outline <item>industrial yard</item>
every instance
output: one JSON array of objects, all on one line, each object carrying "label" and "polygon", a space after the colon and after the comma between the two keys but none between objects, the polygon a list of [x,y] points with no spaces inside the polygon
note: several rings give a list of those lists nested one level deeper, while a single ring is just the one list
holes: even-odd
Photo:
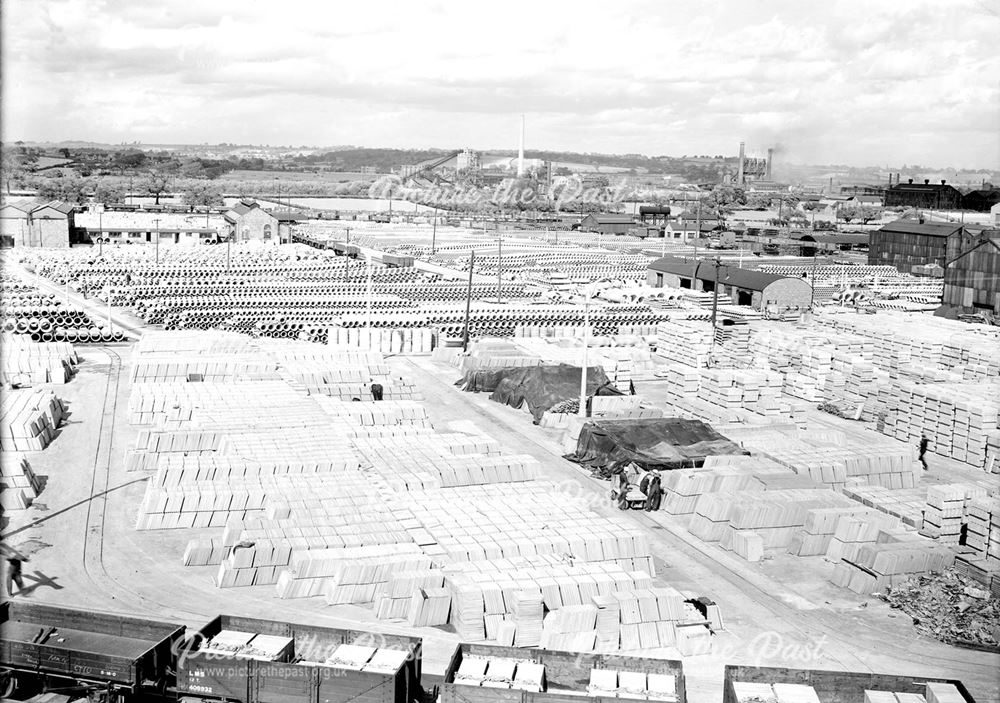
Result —
[{"label": "industrial yard", "polygon": [[979,0],[902,3],[677,2],[448,4],[423,0],[369,4],[55,0],[4,0],[0,191],[0,703],[771,703],[1000,703],[1000,141],[994,47],[1000,14]]},{"label": "industrial yard", "polygon": [[[998,329],[890,307],[867,314],[837,295],[845,278],[881,277],[880,285],[927,296],[925,281],[909,276],[831,262],[815,269],[813,313],[774,316],[697,290],[649,286],[661,254],[568,232],[559,245],[542,233],[437,229],[431,255],[423,226],[389,224],[347,234],[344,226],[301,227],[296,244],[121,249],[21,250],[4,254],[10,338],[26,376],[7,376],[17,395],[51,389],[63,410],[48,432],[5,456],[5,467],[21,456],[45,485],[22,509],[5,511],[4,540],[33,552],[24,570],[33,600],[177,620],[195,626],[219,612],[421,637],[424,675],[445,677],[456,643],[682,660],[690,700],[719,700],[725,666],[743,665],[933,676],[963,681],[977,700],[996,700],[996,620],[983,605],[996,602],[997,373]],[[980,598],[962,632],[937,638],[878,596],[946,570]],[[663,498],[656,510],[626,510],[610,495],[624,464],[660,471]],[[53,308],[91,321],[75,330],[38,323]],[[589,366],[587,417],[579,415],[580,366]],[[922,435],[931,439],[925,472],[916,452]],[[789,258],[773,272],[804,266]]]}]

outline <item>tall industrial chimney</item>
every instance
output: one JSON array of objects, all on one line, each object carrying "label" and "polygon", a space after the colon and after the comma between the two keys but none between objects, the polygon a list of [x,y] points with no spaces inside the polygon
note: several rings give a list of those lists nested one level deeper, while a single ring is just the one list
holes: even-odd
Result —
[{"label": "tall industrial chimney", "polygon": [[739,159],[738,164],[737,185],[740,186],[744,185],[744,172],[745,150],[745,143],[741,141],[739,145]]},{"label": "tall industrial chimney", "polygon": [[773,148],[768,148],[767,151],[766,174],[766,180],[771,182],[772,178],[772,170],[773,152]]},{"label": "tall industrial chimney", "polygon": [[518,161],[517,172],[518,177],[524,177],[524,146],[525,124],[525,117],[522,113],[521,120]]}]

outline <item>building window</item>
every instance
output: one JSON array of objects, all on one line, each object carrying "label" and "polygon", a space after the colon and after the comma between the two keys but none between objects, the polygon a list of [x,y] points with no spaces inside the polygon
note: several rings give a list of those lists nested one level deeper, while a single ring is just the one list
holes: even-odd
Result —
[{"label": "building window", "polygon": [[272,237],[272,231],[271,226],[272,225],[268,224],[263,226],[263,239],[268,240]]}]

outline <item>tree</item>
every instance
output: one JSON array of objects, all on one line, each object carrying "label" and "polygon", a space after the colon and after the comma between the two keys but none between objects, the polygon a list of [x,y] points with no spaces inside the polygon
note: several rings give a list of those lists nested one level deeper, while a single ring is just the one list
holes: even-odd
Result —
[{"label": "tree", "polygon": [[223,193],[221,187],[214,183],[209,181],[196,181],[188,187],[182,192],[182,199],[185,204],[191,206],[205,206],[220,205],[224,204]]},{"label": "tree", "polygon": [[12,149],[3,149],[2,156],[2,166],[0,166],[7,194],[11,193],[12,184],[21,184],[26,176],[25,160],[22,154]]},{"label": "tree", "polygon": [[145,153],[141,151],[133,149],[129,149],[118,152],[114,158],[114,164],[123,174],[126,169],[133,169],[141,167],[145,163],[147,158]]},{"label": "tree", "polygon": [[720,213],[731,213],[733,209],[739,206],[745,206],[747,203],[747,195],[743,189],[731,186],[720,185],[713,188],[712,190],[704,200],[704,204]]},{"label": "tree", "polygon": [[159,205],[159,197],[167,191],[169,178],[164,174],[159,172],[153,171],[148,174],[144,180],[140,183],[140,187],[155,197],[155,204]]},{"label": "tree", "polygon": [[814,212],[825,209],[827,206],[822,203],[818,201],[806,201],[801,203],[801,207],[804,211],[809,212]]},{"label": "tree", "polygon": [[106,204],[109,203],[119,203],[124,202],[125,198],[124,190],[120,186],[103,179],[97,181],[94,190],[93,198],[95,202]]},{"label": "tree", "polygon": [[77,204],[86,202],[87,198],[86,192],[89,188],[87,182],[77,176],[55,176],[42,179],[37,187],[38,198],[44,201],[59,200],[66,202]]},{"label": "tree", "polygon": [[838,208],[837,217],[845,222],[849,223],[853,220],[858,220],[865,224],[882,216],[883,210],[880,208],[865,206],[850,206]]}]

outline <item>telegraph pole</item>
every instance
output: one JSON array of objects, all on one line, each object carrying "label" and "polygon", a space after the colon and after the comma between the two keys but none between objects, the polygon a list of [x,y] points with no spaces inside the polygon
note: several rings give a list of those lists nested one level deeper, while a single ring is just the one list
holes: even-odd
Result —
[{"label": "telegraph pole", "polygon": [[813,265],[812,267],[811,280],[810,311],[813,311],[815,289],[816,269],[817,261],[816,250],[814,249]]},{"label": "telegraph pole", "polygon": [[469,275],[467,293],[465,319],[463,338],[463,351],[467,351],[468,347],[470,330],[470,316],[473,274],[475,259],[475,252],[473,249],[470,254]]},{"label": "telegraph pole", "polygon": [[156,226],[156,232],[155,251],[156,263],[158,266],[159,260],[159,256],[158,251],[159,249],[160,231],[159,227],[160,219],[158,218],[153,220]]},{"label": "telegraph pole", "polygon": [[587,416],[586,402],[587,398],[587,377],[588,357],[589,335],[589,313],[590,293],[589,284],[584,286],[584,328],[580,391],[578,414],[581,418]]},{"label": "telegraph pole", "polygon": [[436,209],[432,221],[433,222],[432,239],[432,255],[436,254],[436,232],[437,218],[437,214]]},{"label": "telegraph pole", "polygon": [[711,320],[712,332],[712,345],[714,348],[715,342],[715,335],[717,315],[718,292],[719,280],[719,270],[722,265],[720,257],[715,257],[714,262],[715,271],[714,280],[713,295]]},{"label": "telegraph pole", "polygon": [[501,296],[502,286],[502,230],[498,227],[498,251],[497,274],[497,302],[498,304],[502,302]]},{"label": "telegraph pole", "polygon": [[367,274],[366,298],[367,302],[367,327],[369,331],[369,338],[371,333],[372,321],[372,257],[371,253],[366,254]]}]

